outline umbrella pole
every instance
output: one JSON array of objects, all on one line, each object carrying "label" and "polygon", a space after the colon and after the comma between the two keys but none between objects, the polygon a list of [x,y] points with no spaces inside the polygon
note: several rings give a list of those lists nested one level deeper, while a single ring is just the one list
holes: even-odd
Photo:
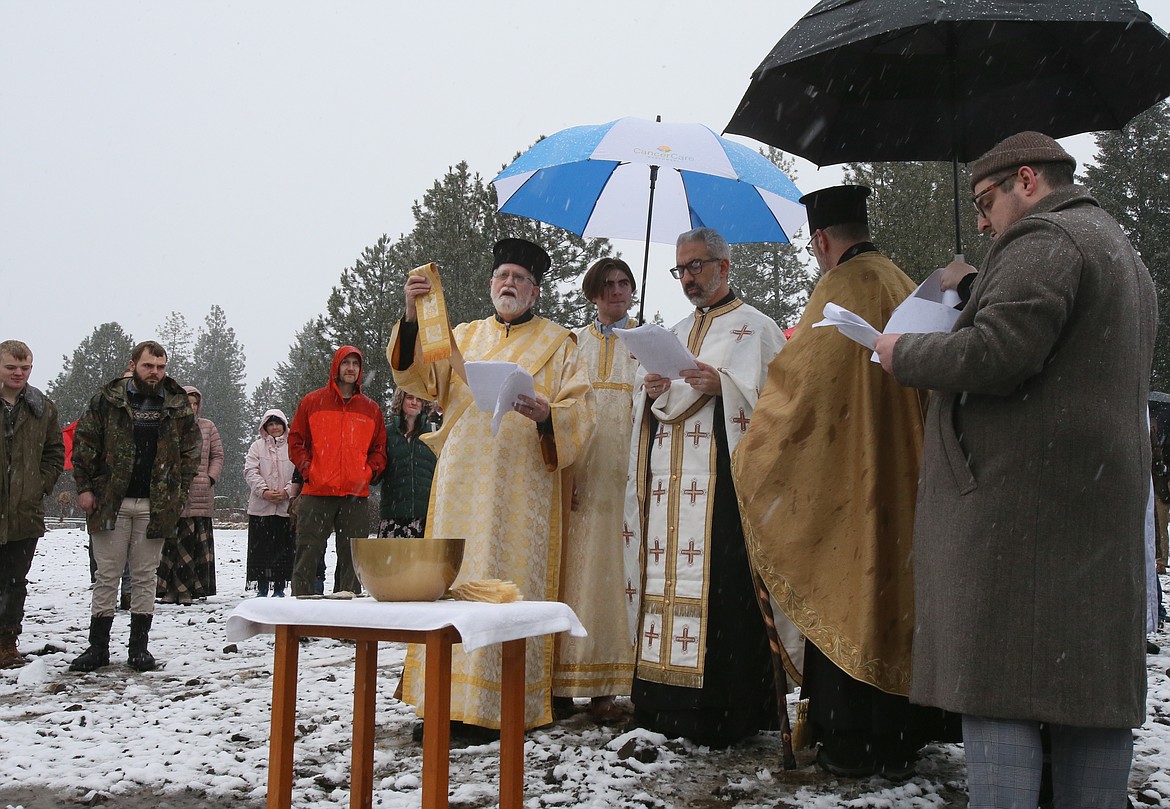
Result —
[{"label": "umbrella pole", "polygon": [[644,316],[650,242],[654,200],[657,174],[659,167],[655,165],[650,165],[649,197],[645,244],[643,273],[638,318],[639,326],[645,323]]},{"label": "umbrella pole", "polygon": [[953,29],[948,29],[947,53],[948,57],[950,79],[951,129],[953,197],[953,207],[955,242],[955,261],[962,260],[963,252],[961,242],[961,231],[958,160],[958,138],[959,134],[958,115],[959,91],[957,73],[957,51],[956,36]]},{"label": "umbrella pole", "polygon": [[961,232],[959,184],[959,175],[957,155],[952,157],[953,193],[953,205],[955,237],[955,254],[956,258],[962,256],[963,252],[961,242]]}]

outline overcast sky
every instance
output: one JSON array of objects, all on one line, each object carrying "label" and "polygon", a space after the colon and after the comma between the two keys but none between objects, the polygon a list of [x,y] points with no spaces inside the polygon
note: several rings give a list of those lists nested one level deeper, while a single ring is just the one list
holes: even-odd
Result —
[{"label": "overcast sky", "polygon": [[[487,180],[542,134],[626,116],[702,122],[721,132],[747,87],[751,72],[813,0],[645,3],[640,0],[403,3],[369,0],[326,2],[77,2],[0,0],[0,339],[23,338],[36,354],[32,383],[43,388],[60,370],[60,361],[101,322],[116,320],[137,340],[150,339],[170,311],[180,311],[196,330],[213,303],[222,306],[246,353],[249,388],[284,360],[296,330],[323,309],[338,275],[384,232],[395,239],[414,225],[409,206],[454,164],[464,159]],[[654,271],[673,264],[673,250],[656,246],[651,253],[650,305],[672,323],[689,309],[675,282]],[[804,192],[840,181],[839,167],[820,169],[800,160],[795,180]],[[1163,28],[1170,27],[1170,0],[1139,0]],[[642,266],[639,243],[615,243],[633,266]],[[1093,154],[1090,139],[1071,140],[1081,161]]]}]

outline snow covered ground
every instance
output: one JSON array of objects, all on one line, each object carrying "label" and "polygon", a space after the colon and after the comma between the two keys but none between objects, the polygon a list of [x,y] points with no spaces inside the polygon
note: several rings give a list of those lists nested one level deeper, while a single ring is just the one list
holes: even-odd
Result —
[{"label": "snow covered ground", "polygon": [[[245,530],[216,531],[218,596],[191,607],[158,604],[150,649],[165,666],[143,675],[124,665],[128,617],[119,612],[111,639],[113,666],[87,676],[68,672],[68,662],[85,647],[90,595],[84,530],[60,528],[41,540],[32,574],[21,650],[35,659],[21,670],[0,671],[0,807],[35,809],[89,805],[159,809],[188,809],[217,804],[248,809],[265,805],[273,640],[269,634],[231,645],[225,637],[226,617],[243,597]],[[537,807],[759,807],[965,807],[963,750],[950,744],[927,748],[917,777],[899,787],[877,778],[857,781],[827,777],[809,765],[788,773],[781,769],[778,738],[767,733],[726,751],[712,751],[638,731],[598,727],[582,715],[527,735],[524,806]],[[353,645],[316,639],[301,648],[293,806],[314,809],[349,805],[348,785]],[[376,758],[374,806],[395,809],[420,806],[421,749],[411,741],[413,710],[392,698],[405,653],[400,645],[382,645]],[[1131,794],[1139,805],[1170,807],[1170,635],[1159,635],[1163,653],[1149,658],[1149,719],[1137,735]],[[453,750],[450,805],[458,809],[495,806],[497,797],[498,744]],[[650,755],[628,756],[634,746],[650,750]]]}]

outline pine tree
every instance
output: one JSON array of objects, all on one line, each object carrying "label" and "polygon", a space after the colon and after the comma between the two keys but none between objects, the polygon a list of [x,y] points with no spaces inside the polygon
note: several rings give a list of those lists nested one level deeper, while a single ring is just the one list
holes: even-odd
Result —
[{"label": "pine tree", "polygon": [[79,418],[84,412],[91,398],[108,382],[118,377],[128,368],[134,342],[116,321],[100,324],[75,350],[71,357],[63,357],[62,369],[58,375],[47,387],[47,393],[57,406],[63,426]]},{"label": "pine tree", "polygon": [[[249,434],[249,442],[259,436],[260,419],[266,411],[274,408],[283,410],[278,403],[278,389],[272,377],[264,377],[254,390],[249,400],[249,405],[246,418],[250,420],[251,430]],[[291,421],[292,415],[289,411],[285,411],[286,417]]]},{"label": "pine tree", "polygon": [[157,328],[155,338],[167,351],[167,373],[181,384],[188,384],[187,380],[190,376],[192,367],[193,333],[184,315],[173,310]]},{"label": "pine tree", "polygon": [[374,245],[366,248],[354,266],[343,271],[338,285],[333,288],[327,304],[328,315],[324,321],[324,336],[335,349],[343,345],[353,345],[361,351],[363,356],[362,392],[386,409],[394,385],[385,353],[393,326],[402,315],[403,303],[403,287],[407,273],[412,268],[402,252],[402,243],[391,244],[386,235],[382,235]]},{"label": "pine tree", "polygon": [[248,422],[244,381],[245,375],[245,356],[234,330],[228,325],[223,308],[213,304],[199,332],[194,352],[197,361],[191,371],[189,384],[198,388],[202,395],[201,418],[207,418],[216,424],[224,448],[224,472],[216,484],[216,496],[228,496],[230,505],[241,508],[246,502],[246,487],[243,480],[243,461],[251,431]]},{"label": "pine tree", "polygon": [[310,392],[327,384],[334,350],[326,336],[324,318],[319,317],[309,321],[298,331],[290,348],[287,360],[278,364],[275,372],[276,406],[283,410],[291,421],[302,398]]},{"label": "pine tree", "polygon": [[[465,161],[453,167],[424,194],[411,208],[416,224],[402,246],[404,255],[409,257],[407,269],[430,262],[439,264],[449,319],[452,325],[481,318],[492,311],[488,286],[493,244],[502,237],[497,212],[487,185],[478,173],[473,174]],[[403,298],[399,289],[399,307]]]},{"label": "pine tree", "polygon": [[[911,278],[920,283],[936,269],[949,263],[954,254],[954,190],[951,164],[935,162],[906,162],[902,163],[855,163],[846,165],[845,182],[868,186],[874,190],[868,207],[870,229],[877,246]],[[964,202],[960,210],[960,231],[965,259],[978,267],[987,251],[986,241],[978,237],[974,211]],[[965,194],[969,186],[969,174],[964,168],[960,173],[960,194]]]},{"label": "pine tree", "polygon": [[1163,391],[1170,390],[1170,335],[1165,327],[1170,319],[1170,103],[1162,102],[1132,120],[1123,130],[1097,133],[1095,164],[1085,167],[1085,179],[1094,197],[1120,224],[1141,256],[1154,281],[1158,297],[1160,327],[1155,345],[1151,389]]}]

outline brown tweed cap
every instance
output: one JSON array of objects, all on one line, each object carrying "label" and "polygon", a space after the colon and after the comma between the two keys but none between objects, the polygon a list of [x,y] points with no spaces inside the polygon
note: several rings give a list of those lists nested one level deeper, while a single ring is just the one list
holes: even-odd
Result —
[{"label": "brown tweed cap", "polygon": [[993,174],[1010,168],[1039,163],[1054,162],[1065,162],[1076,168],[1076,160],[1054,139],[1042,133],[1033,131],[1024,131],[1004,139],[970,165],[972,191],[979,181]]}]

